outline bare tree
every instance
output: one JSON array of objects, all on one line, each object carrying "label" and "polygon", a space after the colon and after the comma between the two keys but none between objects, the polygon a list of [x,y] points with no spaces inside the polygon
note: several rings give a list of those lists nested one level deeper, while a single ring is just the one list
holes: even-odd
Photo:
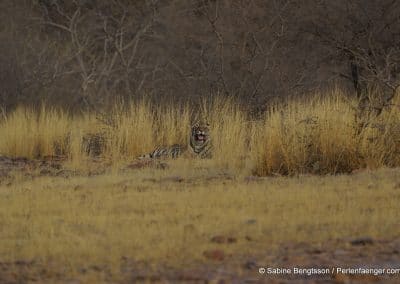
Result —
[{"label": "bare tree", "polygon": [[[85,105],[95,110],[118,98],[131,99],[144,94],[152,96],[158,101],[163,98],[177,98],[192,101],[199,97],[210,94],[229,95],[243,99],[255,112],[264,110],[270,99],[304,94],[336,84],[352,86],[360,99],[360,108],[364,105],[378,115],[386,105],[390,105],[398,86],[400,33],[399,17],[399,2],[392,0],[373,1],[279,0],[165,0],[140,0],[136,1],[120,0],[100,1],[22,0],[17,2],[0,3],[1,22],[7,27],[0,32],[2,39],[2,50],[9,50],[10,56],[3,56],[3,67],[11,59],[14,63],[13,73],[16,80],[7,79],[13,87],[8,89],[20,102],[45,100],[65,105]],[[368,89],[378,90],[374,99],[365,96]],[[10,101],[11,95],[3,95],[3,101]]]},{"label": "bare tree", "polygon": [[365,112],[374,116],[379,116],[383,109],[391,104],[392,99],[398,91],[400,84],[400,21],[399,15],[400,11],[400,2],[393,0],[385,0],[383,1],[311,1],[314,12],[309,22],[311,28],[308,29],[320,43],[322,43],[336,60],[344,62],[347,66],[347,70],[337,72],[338,75],[351,81],[360,102],[359,107],[362,116]]},{"label": "bare tree", "polygon": [[57,1],[42,3],[41,7],[44,12],[45,18],[38,18],[42,24],[60,31],[64,34],[63,39],[69,48],[61,65],[62,70],[58,75],[69,75],[77,77],[80,84],[78,102],[82,101],[89,106],[106,102],[113,95],[118,92],[131,95],[140,91],[146,76],[153,68],[142,64],[141,57],[138,53],[143,37],[152,33],[151,28],[154,21],[155,14],[150,2],[144,9],[138,20],[139,12],[124,2],[124,1],[107,1],[94,7],[86,4],[91,1],[74,2],[69,5],[63,5]]}]

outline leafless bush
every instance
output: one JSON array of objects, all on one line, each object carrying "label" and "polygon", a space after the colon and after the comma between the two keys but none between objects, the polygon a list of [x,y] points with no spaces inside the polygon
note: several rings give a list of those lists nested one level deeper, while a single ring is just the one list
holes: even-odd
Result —
[{"label": "leafless bush", "polygon": [[314,36],[316,40],[326,47],[327,53],[330,58],[347,65],[346,69],[337,71],[336,75],[346,79],[351,82],[359,99],[359,116],[370,116],[375,117],[380,115],[385,107],[390,106],[394,97],[398,91],[400,84],[400,20],[398,16],[400,11],[400,2],[391,0],[377,1],[309,1],[315,5],[309,12],[311,16],[307,19],[309,28],[308,32]]},{"label": "leafless bush", "polygon": [[[398,1],[389,0],[375,1],[279,0],[190,0],[166,1],[150,0],[132,1],[122,0],[102,1],[22,0],[17,2],[1,3],[2,23],[6,28],[0,30],[4,50],[11,50],[14,56],[2,55],[2,62],[13,60],[15,68],[5,67],[9,63],[2,63],[1,69],[14,70],[5,74],[16,78],[0,77],[9,83],[8,91],[2,91],[2,106],[12,98],[8,94],[13,93],[16,102],[33,101],[43,101],[65,105],[74,110],[85,107],[96,111],[117,99],[130,100],[145,95],[157,98],[197,100],[201,96],[220,94],[238,97],[250,105],[254,111],[262,111],[268,101],[277,97],[302,94],[337,84],[353,86],[360,99],[360,109],[363,104],[379,112],[390,103],[398,87],[400,32],[398,15],[400,10]],[[377,90],[378,98],[372,100],[365,95],[369,89]]]}]

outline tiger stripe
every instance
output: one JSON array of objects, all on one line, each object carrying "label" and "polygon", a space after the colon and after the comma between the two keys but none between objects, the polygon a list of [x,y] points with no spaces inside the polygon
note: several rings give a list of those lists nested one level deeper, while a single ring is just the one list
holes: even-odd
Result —
[{"label": "tiger stripe", "polygon": [[190,137],[188,142],[189,146],[184,146],[179,144],[175,144],[169,147],[159,147],[152,151],[151,153],[143,155],[139,157],[140,159],[147,158],[151,159],[170,158],[175,159],[181,156],[186,152],[187,152],[187,148],[190,148],[192,153],[201,158],[211,158],[212,150],[209,131],[209,124],[201,125],[197,123],[191,129]]}]

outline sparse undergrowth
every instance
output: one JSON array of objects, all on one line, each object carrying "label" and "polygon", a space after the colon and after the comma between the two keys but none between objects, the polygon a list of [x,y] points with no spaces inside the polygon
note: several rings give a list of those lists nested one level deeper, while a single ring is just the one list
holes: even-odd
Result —
[{"label": "sparse undergrowth", "polygon": [[117,105],[110,113],[102,117],[89,113],[78,116],[70,116],[61,111],[45,107],[37,111],[21,107],[4,117],[0,123],[0,155],[17,157],[38,158],[46,156],[62,155],[68,159],[72,167],[79,168],[86,167],[89,156],[97,156],[116,164],[130,160],[150,151],[159,145],[186,144],[191,122],[197,119],[207,120],[212,126],[213,160],[215,167],[233,169],[238,173],[262,175],[312,173],[322,174],[348,172],[362,168],[394,167],[400,165],[400,115],[398,101],[386,107],[380,116],[370,118],[362,127],[357,119],[357,102],[349,100],[340,91],[336,90],[322,97],[318,96],[305,100],[293,100],[282,104],[271,106],[262,119],[253,119],[232,100],[219,98],[203,103],[199,109],[191,109],[188,105],[157,107],[144,101],[133,103],[128,106]]}]

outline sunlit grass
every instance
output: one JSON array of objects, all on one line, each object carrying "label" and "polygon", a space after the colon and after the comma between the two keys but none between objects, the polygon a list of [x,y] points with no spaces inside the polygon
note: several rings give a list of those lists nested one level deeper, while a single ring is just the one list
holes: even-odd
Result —
[{"label": "sunlit grass", "polygon": [[263,118],[254,119],[233,99],[217,97],[210,100],[204,100],[199,108],[192,108],[187,105],[171,105],[157,106],[143,100],[126,105],[117,103],[110,113],[90,113],[77,116],[66,115],[63,111],[46,107],[36,110],[21,107],[10,113],[0,122],[0,155],[39,158],[44,156],[61,155],[68,157],[72,167],[85,168],[89,157],[96,156],[112,162],[114,166],[136,158],[151,151],[156,147],[177,144],[187,145],[191,125],[200,120],[208,122],[211,126],[211,138],[213,146],[213,161],[215,167],[233,170],[238,174],[255,174],[259,175],[311,173],[319,174],[349,172],[361,168],[378,168],[384,166],[400,166],[400,113],[397,105],[387,106],[379,117],[371,117],[361,128],[357,114],[357,103],[338,90],[334,90],[327,94],[311,96],[307,99],[292,100],[269,106]]},{"label": "sunlit grass", "polygon": [[[163,171],[151,169],[135,171],[124,174],[89,177],[78,177],[70,179],[44,177],[31,180],[23,180],[10,186],[0,186],[0,254],[3,261],[34,260],[38,263],[55,265],[59,269],[66,269],[69,275],[92,265],[118,270],[123,258],[143,261],[149,265],[162,265],[181,267],[207,261],[202,254],[207,249],[221,248],[229,255],[256,254],[261,251],[272,250],[281,244],[303,242],[318,243],[333,239],[366,236],[377,238],[391,238],[399,236],[398,217],[400,193],[396,186],[398,170],[382,170],[374,173],[366,172],[351,176],[313,176],[293,178],[269,178],[259,181],[248,181],[241,179],[225,179],[209,180],[219,172],[209,173],[201,160],[191,165],[199,170],[187,170],[186,161],[177,161],[169,171]],[[237,243],[226,245],[216,245],[209,240],[217,234],[237,238]],[[173,178],[178,174],[184,179],[177,183]]]}]

